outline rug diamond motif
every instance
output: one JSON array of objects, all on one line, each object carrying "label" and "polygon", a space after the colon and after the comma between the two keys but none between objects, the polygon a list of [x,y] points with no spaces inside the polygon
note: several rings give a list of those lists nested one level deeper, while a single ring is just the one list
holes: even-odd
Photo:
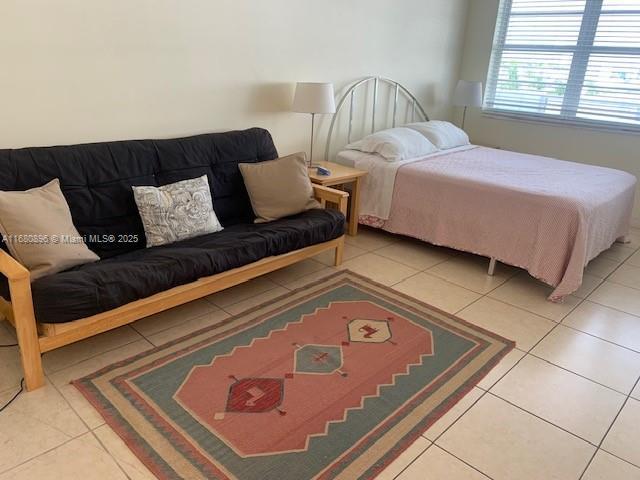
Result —
[{"label": "rug diamond motif", "polygon": [[302,373],[325,374],[330,374],[341,368],[343,363],[342,350],[342,346],[316,345],[304,345],[296,351],[295,358],[295,373]]},{"label": "rug diamond motif", "polygon": [[231,412],[258,413],[270,411],[279,406],[282,401],[283,393],[283,379],[255,378],[246,378],[237,381],[230,386],[228,397],[226,411]]},{"label": "rug diamond motif", "polygon": [[392,337],[391,329],[387,320],[379,320],[356,318],[348,324],[349,337],[352,342],[377,343],[382,343],[391,339]]}]

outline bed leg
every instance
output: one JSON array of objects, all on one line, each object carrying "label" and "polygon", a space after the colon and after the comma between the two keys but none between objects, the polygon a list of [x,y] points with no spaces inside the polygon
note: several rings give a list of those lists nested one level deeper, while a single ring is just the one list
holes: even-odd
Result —
[{"label": "bed leg", "polygon": [[344,237],[345,236],[341,237],[335,249],[334,266],[335,266],[337,267],[341,265],[343,257],[344,247]]},{"label": "bed leg", "polygon": [[495,258],[490,258],[490,260],[488,270],[488,275],[493,276],[494,276],[495,272],[496,264],[497,263]]},{"label": "bed leg", "polygon": [[616,238],[616,243],[627,244],[631,242],[631,240],[630,236],[626,235],[624,236],[622,236],[617,239]]}]

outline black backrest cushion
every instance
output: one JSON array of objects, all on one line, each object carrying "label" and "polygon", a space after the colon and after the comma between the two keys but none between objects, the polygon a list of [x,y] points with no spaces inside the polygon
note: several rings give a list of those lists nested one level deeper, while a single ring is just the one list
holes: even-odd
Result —
[{"label": "black backrest cushion", "polygon": [[[215,211],[223,226],[252,221],[254,216],[237,164],[276,159],[278,155],[270,133],[264,129],[254,128],[249,130],[207,134],[175,139],[107,142],[77,145],[0,150],[0,190],[24,190],[42,185],[55,178],[60,179],[62,191],[69,204],[75,226],[86,239],[89,247],[103,258],[145,247],[146,241],[142,225],[130,186],[137,185],[159,186],[207,174],[211,189]],[[131,242],[127,235],[139,237],[137,242]]]}]

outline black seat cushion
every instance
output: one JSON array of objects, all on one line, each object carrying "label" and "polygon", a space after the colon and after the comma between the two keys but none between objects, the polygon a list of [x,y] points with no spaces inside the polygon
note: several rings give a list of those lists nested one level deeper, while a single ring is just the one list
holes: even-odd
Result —
[{"label": "black seat cushion", "polygon": [[36,319],[44,323],[63,323],[101,313],[125,304],[195,280],[254,262],[268,256],[283,254],[298,249],[337,238],[344,233],[345,217],[338,211],[315,209],[287,218],[264,224],[245,223],[228,226],[223,231],[153,248],[135,250],[39,279],[32,284],[32,290]]}]

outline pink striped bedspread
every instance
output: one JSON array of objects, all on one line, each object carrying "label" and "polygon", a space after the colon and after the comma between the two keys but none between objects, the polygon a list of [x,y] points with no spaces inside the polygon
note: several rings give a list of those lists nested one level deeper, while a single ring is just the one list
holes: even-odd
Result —
[{"label": "pink striped bedspread", "polygon": [[526,269],[530,274],[555,288],[549,299],[557,302],[580,287],[586,264],[618,239],[628,234],[637,178],[626,172],[543,157],[481,147],[416,161],[398,168],[396,176],[389,220],[383,220],[372,217],[361,217],[361,222],[395,233],[403,234],[436,244],[495,258],[505,263]]}]

